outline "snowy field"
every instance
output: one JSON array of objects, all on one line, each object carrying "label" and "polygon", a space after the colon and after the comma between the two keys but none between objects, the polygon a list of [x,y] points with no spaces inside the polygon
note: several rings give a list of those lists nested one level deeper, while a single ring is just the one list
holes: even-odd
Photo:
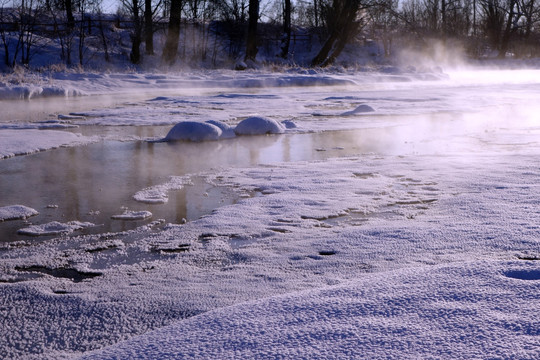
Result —
[{"label": "snowy field", "polygon": [[[372,72],[293,70],[282,73],[211,71],[182,74],[68,74],[32,78],[32,84],[3,82],[0,92],[0,235],[0,358],[11,359],[353,359],[537,359],[540,352],[540,116],[540,70],[419,70],[388,67]],[[167,141],[187,138],[204,142]]]}]

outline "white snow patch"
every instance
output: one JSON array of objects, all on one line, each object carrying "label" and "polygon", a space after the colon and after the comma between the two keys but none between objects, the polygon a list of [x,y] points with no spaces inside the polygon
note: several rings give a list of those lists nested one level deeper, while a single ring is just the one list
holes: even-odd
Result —
[{"label": "white snow patch", "polygon": [[72,222],[63,223],[55,221],[49,223],[38,225],[32,225],[26,228],[18,230],[18,233],[22,235],[37,236],[46,236],[62,234],[66,234],[89,227],[95,226],[95,224],[88,222],[70,221]]},{"label": "white snow patch", "polygon": [[4,87],[0,87],[0,99],[5,100],[12,100],[25,99],[25,100],[42,97],[70,97],[87,95],[84,91],[76,88],[56,86],[50,86],[42,87],[29,84],[27,85],[10,86]]},{"label": "white snow patch", "polygon": [[182,188],[186,185],[192,184],[189,176],[182,176],[180,177],[174,176],[166,183],[149,187],[137,192],[133,197],[137,201],[150,204],[162,204],[168,202],[168,191],[173,190],[178,190]]},{"label": "white snow patch", "polygon": [[152,217],[152,213],[149,211],[133,211],[127,210],[120,214],[119,214],[111,216],[111,219],[118,220],[127,220],[125,221],[134,220],[143,220]]},{"label": "white snow patch", "polygon": [[86,360],[109,359],[158,359],[162,358],[233,359],[273,359],[277,358],[336,359],[368,358],[372,359],[393,358],[429,358],[437,353],[448,359],[535,358],[540,350],[540,344],[530,339],[538,334],[538,320],[534,311],[540,304],[538,274],[533,281],[522,281],[514,274],[523,275],[530,280],[530,273],[539,274],[538,266],[530,266],[514,262],[475,262],[403,270],[367,275],[339,286],[327,287],[254,301],[211,311],[81,357]]},{"label": "white snow patch", "polygon": [[92,140],[79,134],[76,134],[64,131],[29,129],[31,130],[14,130],[0,129],[0,159],[11,157],[18,155],[24,155],[37,152],[55,148],[62,146],[69,146],[78,145],[91,142]]},{"label": "white snow patch", "polygon": [[12,205],[8,206],[0,207],[0,221],[12,220],[21,219],[25,219],[32,216],[38,215],[38,213],[35,209],[22,205]]}]

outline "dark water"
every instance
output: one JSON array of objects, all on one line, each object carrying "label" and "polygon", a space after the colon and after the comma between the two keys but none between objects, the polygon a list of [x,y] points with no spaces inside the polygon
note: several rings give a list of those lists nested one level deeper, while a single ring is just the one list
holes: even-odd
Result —
[{"label": "dark water", "polygon": [[[54,221],[65,222],[77,220],[99,225],[84,231],[97,233],[128,230],[157,219],[172,223],[196,219],[218,207],[238,201],[238,195],[229,189],[215,187],[207,183],[201,177],[193,176],[193,185],[169,192],[169,201],[165,204],[147,204],[135,201],[133,195],[144,188],[165,183],[173,176],[181,176],[234,166],[253,166],[257,164],[321,159],[373,152],[388,152],[392,145],[391,135],[386,142],[382,134],[392,130],[368,129],[356,131],[346,131],[285,135],[244,137],[214,142],[194,143],[151,143],[144,141],[121,142],[117,141],[106,141],[84,146],[56,149],[31,155],[0,160],[0,206],[20,204],[36,209],[40,214],[29,219],[0,222],[0,239],[4,242],[33,238],[16,234],[17,230],[30,224],[42,224]],[[121,214],[125,208],[134,211],[147,210],[153,212],[153,218],[142,221],[128,221],[110,220],[111,215]],[[107,131],[123,131],[109,127]]]}]

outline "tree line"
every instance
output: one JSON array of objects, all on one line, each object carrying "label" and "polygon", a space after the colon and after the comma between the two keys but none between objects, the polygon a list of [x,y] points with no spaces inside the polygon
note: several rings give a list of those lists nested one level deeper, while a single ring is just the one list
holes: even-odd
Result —
[{"label": "tree line", "polygon": [[[290,45],[300,34],[316,40],[317,48],[307,65],[324,67],[333,64],[347,45],[361,38],[371,38],[382,44],[384,56],[391,56],[396,43],[409,42],[417,47],[432,38],[445,42],[458,40],[474,58],[490,52],[502,58],[511,54],[515,56],[537,56],[540,43],[540,0],[117,0],[118,11],[114,14],[104,14],[102,0],[0,0],[0,38],[3,48],[5,65],[28,64],[45,37],[52,38],[60,44],[62,60],[69,65],[73,63],[74,53],[80,65],[84,64],[89,40],[100,45],[106,60],[110,60],[112,30],[120,28],[120,22],[126,23],[130,44],[129,59],[134,64],[140,63],[145,55],[159,56],[163,64],[170,65],[182,59],[179,39],[192,43],[191,51],[203,60],[209,56],[215,57],[219,47],[227,44],[228,56],[249,63],[256,60],[259,50],[271,40],[278,45],[275,57],[284,61],[294,56]],[[156,54],[155,38],[158,32],[165,41],[159,45],[160,54]]]}]

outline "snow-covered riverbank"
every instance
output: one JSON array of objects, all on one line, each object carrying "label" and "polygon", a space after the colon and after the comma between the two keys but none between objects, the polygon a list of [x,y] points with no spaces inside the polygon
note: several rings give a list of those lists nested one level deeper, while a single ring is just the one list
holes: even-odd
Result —
[{"label": "snow-covered riverbank", "polygon": [[[218,165],[188,174],[178,174],[171,166],[171,180],[149,177],[148,191],[161,190],[165,196],[190,183],[189,178],[195,175],[213,186],[237,193],[237,200],[193,221],[165,224],[153,217],[134,230],[37,241],[4,241],[0,254],[0,307],[3,318],[0,357],[32,359],[85,357],[90,358],[336,358],[534,358],[540,350],[535,312],[540,303],[536,294],[540,288],[540,211],[537,212],[540,172],[536,163],[540,151],[539,72],[522,70],[499,77],[433,73],[261,74],[207,74],[182,80],[200,84],[162,90],[157,81],[179,84],[179,78],[134,74],[128,81],[153,93],[110,107],[89,102],[88,109],[75,112],[56,111],[48,118],[74,127],[41,130],[38,122],[3,119],[0,135],[11,142],[1,142],[0,154],[24,154],[37,147],[76,146],[72,141],[144,140],[162,138],[176,122],[218,120],[233,127],[246,117],[258,115],[280,122],[291,119],[297,125],[272,138],[319,131],[328,135],[306,146],[314,152],[338,154],[317,160],[299,160],[283,140],[275,150],[289,155],[258,159],[259,166]],[[92,129],[113,125],[159,126],[163,133],[148,137],[115,131],[113,136]],[[82,81],[68,84],[82,93],[113,92],[128,83],[108,76],[109,86]],[[383,145],[367,147],[342,139],[350,129],[363,129],[373,135],[361,141]],[[230,146],[235,138],[211,142]],[[64,222],[82,219],[68,213]]]}]

